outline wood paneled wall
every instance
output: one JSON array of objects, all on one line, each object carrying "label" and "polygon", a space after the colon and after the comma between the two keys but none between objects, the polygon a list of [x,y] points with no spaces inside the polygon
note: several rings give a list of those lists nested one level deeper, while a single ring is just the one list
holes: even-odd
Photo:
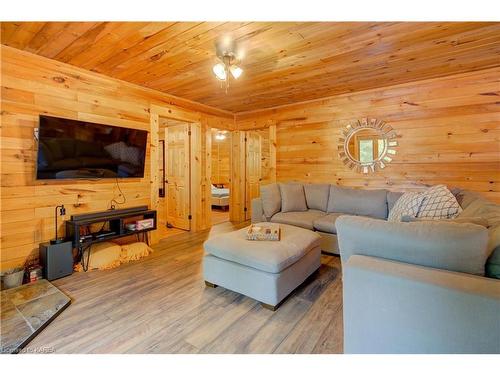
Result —
[{"label": "wood paneled wall", "polygon": [[[479,192],[500,203],[500,67],[480,71],[336,96],[322,100],[307,102],[255,112],[236,114],[236,125],[238,129],[258,129],[275,124],[277,128],[277,181],[297,180],[307,182],[325,182],[354,187],[375,188],[386,188],[392,190],[419,190],[426,184],[444,183],[450,186],[457,186]],[[342,128],[349,122],[364,117],[374,117],[385,121],[395,129],[398,135],[399,146],[393,161],[384,171],[369,175],[358,174],[343,165],[337,155],[338,139]]]},{"label": "wood paneled wall", "polygon": [[212,145],[212,151],[211,182],[215,184],[223,184],[228,187],[230,180],[230,154],[231,148],[230,133],[226,134],[226,138],[222,140],[215,139],[215,135],[218,133],[217,129],[212,129],[212,137],[211,141]]},{"label": "wood paneled wall", "polygon": [[[207,128],[214,127],[229,129],[233,127],[234,122],[232,114],[94,73],[62,63],[1,45],[1,58],[1,191],[1,249],[0,268],[5,269],[23,264],[29,254],[38,254],[38,244],[54,237],[54,206],[64,204],[67,208],[65,220],[74,214],[108,209],[112,198],[120,196],[120,192],[114,180],[90,181],[35,181],[36,145],[33,133],[38,124],[38,114],[43,114],[140,129],[150,130],[150,108],[155,105],[165,108],[166,112],[174,117],[188,117]],[[121,207],[151,204],[155,199],[153,179],[151,175],[150,150],[148,146],[145,178],[120,180],[120,188],[127,200]]]}]

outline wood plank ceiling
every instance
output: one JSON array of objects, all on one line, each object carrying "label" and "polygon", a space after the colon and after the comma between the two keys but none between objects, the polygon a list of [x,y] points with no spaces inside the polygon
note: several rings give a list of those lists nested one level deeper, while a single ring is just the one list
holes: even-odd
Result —
[{"label": "wood plank ceiling", "polygon": [[[1,26],[1,42],[6,45],[38,54],[56,60],[232,112],[250,111],[341,94],[491,67],[500,66],[500,23],[461,22],[457,23],[367,23],[363,22],[335,23],[295,22],[204,22],[200,23],[186,22],[76,22],[4,22]],[[214,50],[214,39],[227,34],[238,40],[246,52],[242,66],[245,72],[238,81],[232,82],[227,95],[210,70],[216,61]]]}]

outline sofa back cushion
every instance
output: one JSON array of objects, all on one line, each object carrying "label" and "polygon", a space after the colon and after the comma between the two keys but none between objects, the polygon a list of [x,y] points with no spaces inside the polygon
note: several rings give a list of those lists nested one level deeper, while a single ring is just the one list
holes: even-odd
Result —
[{"label": "sofa back cushion", "polygon": [[396,192],[388,191],[387,194],[387,200],[388,210],[388,214],[390,214],[390,212],[399,198],[405,193],[401,192]]},{"label": "sofa back cushion", "polygon": [[281,212],[289,212],[306,211],[308,210],[305,197],[304,188],[302,184],[296,183],[290,183],[286,184],[279,184],[280,188],[281,196]]},{"label": "sofa back cushion", "polygon": [[328,201],[330,189],[330,184],[305,184],[304,187],[306,201],[308,209],[313,209],[322,211],[326,212],[327,210]]},{"label": "sofa back cushion", "polygon": [[331,184],[328,203],[327,212],[330,213],[334,212],[373,217],[376,218],[387,219],[387,190],[365,190],[339,187]]},{"label": "sofa back cushion", "polygon": [[473,224],[464,224],[433,221],[406,223],[396,223],[360,217],[356,217],[344,215],[337,219],[336,226],[342,263],[346,262],[351,255],[357,254],[378,257],[412,264],[473,274],[483,275],[488,254],[488,232],[486,228]]},{"label": "sofa back cushion", "polygon": [[275,183],[265,185],[260,186],[260,195],[262,202],[262,206],[264,215],[268,221],[276,213],[280,212],[281,208],[281,195],[279,186]]},{"label": "sofa back cushion", "polygon": [[492,202],[484,198],[480,194],[463,190],[456,196],[463,210],[456,219],[466,220],[475,217],[480,217],[487,221],[489,236],[488,251],[489,257],[486,266],[486,276],[500,279],[500,205]]}]

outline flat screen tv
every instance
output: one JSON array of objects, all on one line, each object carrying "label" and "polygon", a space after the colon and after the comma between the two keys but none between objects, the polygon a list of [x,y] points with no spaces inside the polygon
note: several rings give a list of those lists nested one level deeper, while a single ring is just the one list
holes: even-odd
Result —
[{"label": "flat screen tv", "polygon": [[39,121],[37,164],[36,179],[83,179],[106,178],[140,178],[144,176],[144,168],[147,138],[147,131],[100,124],[41,115]]}]

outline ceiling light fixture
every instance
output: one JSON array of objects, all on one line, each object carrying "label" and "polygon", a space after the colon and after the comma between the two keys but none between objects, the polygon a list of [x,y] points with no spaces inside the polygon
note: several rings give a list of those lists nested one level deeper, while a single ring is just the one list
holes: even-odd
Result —
[{"label": "ceiling light fixture", "polygon": [[215,139],[218,140],[224,140],[226,137],[225,132],[219,132],[215,135]]},{"label": "ceiling light fixture", "polygon": [[244,55],[238,49],[235,41],[227,36],[215,42],[216,54],[219,60],[212,68],[213,72],[218,80],[221,81],[221,88],[225,83],[225,91],[227,93],[231,76],[235,79],[239,78],[243,72],[243,69],[239,66],[242,60],[238,57]]}]

